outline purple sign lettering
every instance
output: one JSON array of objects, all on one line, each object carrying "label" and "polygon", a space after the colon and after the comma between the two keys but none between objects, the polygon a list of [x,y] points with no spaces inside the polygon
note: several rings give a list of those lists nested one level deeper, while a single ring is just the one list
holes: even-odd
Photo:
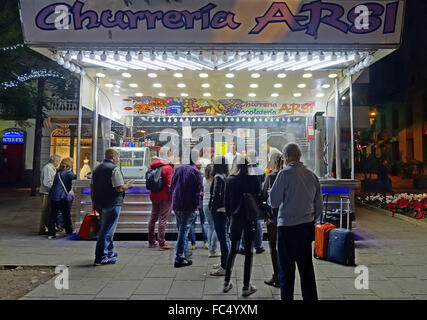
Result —
[{"label": "purple sign lettering", "polygon": [[[237,20],[238,14],[228,11],[213,11],[217,6],[211,3],[193,12],[172,10],[168,12],[143,10],[134,12],[130,10],[113,12],[109,8],[99,12],[84,9],[85,3],[77,0],[73,6],[59,2],[45,7],[37,14],[35,23],[39,29],[50,31],[58,30],[54,19],[62,19],[55,10],[60,6],[69,11],[64,14],[70,16],[70,23],[74,25],[74,30],[105,28],[116,28],[134,30],[140,28],[140,22],[145,22],[147,31],[158,28],[157,21],[161,22],[163,27],[170,30],[175,30],[179,29],[192,30],[196,28],[196,22],[199,22],[199,30],[229,28],[233,30],[238,29],[241,25]],[[285,1],[272,3],[268,10],[261,16],[255,17],[256,24],[248,34],[259,34],[271,24],[281,23],[289,28],[291,32],[305,31],[308,36],[317,37],[321,24],[331,27],[342,33],[367,34],[374,32],[383,27],[382,34],[395,33],[400,1],[384,4],[373,2],[361,3],[346,12],[345,7],[337,2],[327,2],[323,0],[316,0],[303,5],[297,14],[293,13]],[[360,7],[365,6],[365,13],[369,10],[369,16],[364,17],[368,22],[362,29],[358,22],[361,18]]]}]

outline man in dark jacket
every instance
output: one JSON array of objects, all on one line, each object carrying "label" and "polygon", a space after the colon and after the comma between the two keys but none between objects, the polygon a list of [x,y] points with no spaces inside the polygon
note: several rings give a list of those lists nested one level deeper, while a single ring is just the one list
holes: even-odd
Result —
[{"label": "man in dark jacket", "polygon": [[[159,158],[154,160],[150,165],[150,169],[161,168],[161,174],[164,187],[161,191],[157,192],[150,191],[150,199],[152,202],[152,210],[150,220],[148,226],[148,237],[149,247],[153,248],[159,245],[159,249],[166,250],[174,248],[166,244],[165,239],[165,233],[168,217],[171,209],[172,199],[170,193],[170,189],[173,172],[173,164],[168,160],[170,156],[170,148],[162,148],[160,151]],[[158,220],[158,242],[155,238],[155,224]]]},{"label": "man in dark jacket", "polygon": [[114,264],[118,255],[113,250],[113,238],[118,221],[126,190],[134,183],[134,180],[130,180],[125,184],[119,167],[116,166],[119,160],[119,155],[117,151],[113,149],[107,149],[105,152],[105,160],[93,170],[91,189],[92,204],[93,208],[99,212],[101,219],[101,227],[98,233],[95,255],[95,266],[110,264]]},{"label": "man in dark jacket", "polygon": [[186,258],[185,254],[188,244],[188,234],[193,220],[196,214],[196,210],[200,205],[200,197],[203,190],[203,182],[202,175],[198,169],[194,165],[198,158],[198,150],[196,156],[194,151],[190,160],[190,164],[184,164],[177,167],[172,178],[170,193],[172,197],[172,208],[175,212],[178,231],[178,237],[176,245],[176,256],[174,265],[176,268],[188,266],[192,264],[192,261]]}]

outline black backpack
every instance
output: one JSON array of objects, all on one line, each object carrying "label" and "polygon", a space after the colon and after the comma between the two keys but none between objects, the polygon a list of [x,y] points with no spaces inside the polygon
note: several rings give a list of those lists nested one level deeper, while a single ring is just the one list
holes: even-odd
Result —
[{"label": "black backpack", "polygon": [[149,169],[146,173],[146,188],[151,191],[154,192],[160,192],[163,188],[164,190],[165,186],[163,182],[162,173],[162,166],[158,167]]}]

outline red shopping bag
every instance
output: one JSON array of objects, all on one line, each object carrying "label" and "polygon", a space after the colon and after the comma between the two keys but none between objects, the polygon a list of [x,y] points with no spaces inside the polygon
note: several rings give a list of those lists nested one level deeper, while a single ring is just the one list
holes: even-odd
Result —
[{"label": "red shopping bag", "polygon": [[85,215],[84,219],[79,231],[78,235],[81,239],[88,240],[96,239],[97,238],[97,234],[99,230],[99,215],[95,210]]}]

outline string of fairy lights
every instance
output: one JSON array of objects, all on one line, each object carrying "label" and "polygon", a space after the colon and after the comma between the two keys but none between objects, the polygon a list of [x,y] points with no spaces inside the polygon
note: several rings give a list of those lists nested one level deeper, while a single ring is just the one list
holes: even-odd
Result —
[{"label": "string of fairy lights", "polygon": [[20,44],[17,44],[10,46],[0,48],[0,51],[9,51],[14,50],[25,47],[25,46],[26,45],[18,43]]},{"label": "string of fairy lights", "polygon": [[56,72],[51,70],[47,70],[43,69],[44,70],[33,70],[29,73],[26,73],[18,76],[16,80],[9,81],[0,83],[0,90],[6,90],[12,88],[17,87],[22,83],[23,83],[32,79],[41,78],[57,78],[64,79],[64,77],[60,74]]}]

